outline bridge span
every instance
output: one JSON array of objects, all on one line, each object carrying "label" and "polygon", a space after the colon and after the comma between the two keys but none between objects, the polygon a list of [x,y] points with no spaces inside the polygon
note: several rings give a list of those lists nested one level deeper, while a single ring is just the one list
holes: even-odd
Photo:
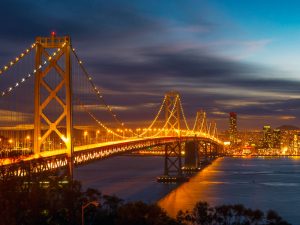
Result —
[{"label": "bridge span", "polygon": [[[2,174],[9,174],[13,176],[24,176],[30,173],[38,173],[63,167],[68,165],[71,177],[73,172],[73,165],[80,165],[119,154],[155,146],[163,146],[165,153],[165,176],[181,176],[181,161],[184,145],[189,142],[195,142],[195,149],[203,148],[206,152],[208,147],[218,151],[224,144],[218,139],[217,124],[213,121],[207,123],[206,112],[201,109],[196,112],[196,117],[193,121],[186,118],[180,94],[174,90],[166,93],[154,117],[147,127],[135,129],[127,126],[119,117],[112,106],[107,103],[100,88],[95,83],[93,77],[88,72],[71,43],[70,36],[58,37],[54,33],[49,37],[37,37],[35,42],[24,52],[4,66],[0,68],[1,79],[9,79],[1,84],[14,83],[3,90],[0,95],[1,112],[6,113],[7,120],[0,125],[0,152],[12,151],[26,146],[32,153],[25,156],[0,158],[0,170]],[[94,143],[87,142],[88,135],[86,130],[80,137],[85,139],[79,142],[75,127],[96,127],[96,135]],[[21,135],[16,135],[15,129],[25,129],[30,126],[33,133],[28,133],[25,137]],[[107,139],[99,142],[99,136],[112,135],[114,140]],[[28,86],[28,90],[24,89],[34,76],[34,83]],[[33,111],[28,110],[29,103],[33,103]],[[26,75],[17,76],[20,71]],[[26,99],[31,94],[33,99]],[[189,120],[193,122],[192,126],[189,125]],[[104,114],[111,120],[106,120]],[[33,53],[32,61],[29,57]],[[11,72],[10,76],[6,76]]]},{"label": "bridge span", "polygon": [[[123,141],[117,141],[93,144],[74,147],[73,160],[74,165],[79,166],[94,161],[142,149],[158,146],[165,146],[180,143],[179,151],[169,152],[170,157],[181,157],[184,153],[184,149],[182,145],[190,141],[205,144],[209,143],[210,149],[207,149],[208,153],[213,150],[221,152],[222,143],[218,140],[205,137],[189,136],[178,137],[166,136],[160,136],[162,137],[148,138],[139,138]],[[47,152],[42,152],[38,155],[32,155],[25,157],[20,157],[10,161],[2,162],[1,171],[3,174],[17,176],[25,176],[29,173],[39,173],[65,167],[68,165],[68,156],[65,149],[61,149]]]}]

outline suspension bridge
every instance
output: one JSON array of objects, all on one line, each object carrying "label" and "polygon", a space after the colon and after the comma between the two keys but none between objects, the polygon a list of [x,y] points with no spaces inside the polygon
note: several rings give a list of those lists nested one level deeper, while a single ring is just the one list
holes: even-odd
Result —
[{"label": "suspension bridge", "polygon": [[187,146],[192,146],[196,152],[207,152],[216,154],[222,150],[223,144],[218,138],[216,122],[207,123],[206,112],[199,110],[191,126],[185,115],[180,94],[174,91],[166,93],[157,109],[157,113],[147,125],[142,124],[133,128],[128,127],[115,112],[114,107],[108,104],[99,86],[94,82],[94,77],[88,71],[72,45],[70,36],[59,37],[53,32],[50,37],[37,37],[35,42],[4,66],[0,68],[1,82],[0,102],[1,106],[0,113],[0,167],[2,174],[9,174],[13,176],[24,176],[29,173],[37,173],[68,166],[72,174],[73,164],[78,165],[119,154],[157,146],[164,151],[165,163],[165,176],[181,176],[182,170],[181,158],[188,150]]}]

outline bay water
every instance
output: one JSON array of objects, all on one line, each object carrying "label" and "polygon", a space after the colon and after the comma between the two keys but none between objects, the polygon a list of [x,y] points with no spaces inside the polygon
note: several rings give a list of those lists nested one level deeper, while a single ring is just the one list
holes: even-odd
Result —
[{"label": "bay water", "polygon": [[231,204],[241,203],[248,207],[265,211],[272,209],[278,212],[284,219],[293,224],[300,224],[300,158],[294,157],[285,157],[271,158],[267,157],[243,158],[234,158],[226,157],[217,159],[210,165],[198,173],[187,182],[180,185],[176,184],[164,184],[156,182],[156,177],[163,174],[164,162],[164,157],[124,156],[115,157],[91,163],[75,169],[75,179],[80,180],[85,188],[91,187],[99,190],[104,194],[116,195],[126,201],[134,201],[141,200],[148,203],[156,202],[167,211],[169,215],[176,216],[177,210],[191,210],[197,201],[207,201],[210,205]]}]

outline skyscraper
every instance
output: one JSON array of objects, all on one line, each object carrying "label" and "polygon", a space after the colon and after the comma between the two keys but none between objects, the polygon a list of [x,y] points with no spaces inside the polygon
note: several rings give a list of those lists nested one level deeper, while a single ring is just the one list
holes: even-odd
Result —
[{"label": "skyscraper", "polygon": [[273,133],[271,127],[272,126],[266,125],[263,128],[263,147],[266,148],[272,148],[273,146]]},{"label": "skyscraper", "polygon": [[235,145],[237,142],[237,114],[234,112],[230,112],[229,115],[229,138],[231,145]]},{"label": "skyscraper", "polygon": [[298,153],[298,134],[294,134],[293,136],[292,149],[292,154],[297,155]]},{"label": "skyscraper", "polygon": [[281,133],[280,129],[274,129],[273,132],[273,148],[275,148],[280,149],[281,147]]}]

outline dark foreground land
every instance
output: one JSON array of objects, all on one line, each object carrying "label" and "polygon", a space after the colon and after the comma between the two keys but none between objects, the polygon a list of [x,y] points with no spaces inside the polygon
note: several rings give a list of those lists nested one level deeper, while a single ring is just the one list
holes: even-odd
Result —
[{"label": "dark foreground land", "polygon": [[[192,211],[179,212],[176,218],[169,217],[164,210],[155,204],[148,204],[141,202],[125,202],[121,199],[115,196],[103,195],[98,191],[94,189],[90,189],[82,190],[81,185],[77,180],[72,182],[64,176],[52,175],[46,175],[44,174],[40,177],[30,178],[30,180],[11,177],[3,178],[0,182],[0,225],[67,225],[91,224],[106,225],[179,225],[187,224],[200,225],[207,225],[211,224],[218,225],[242,224],[273,225],[284,225],[288,223],[281,218],[276,212],[271,210],[265,213],[259,210],[248,209],[242,205],[223,205],[214,207],[210,207],[207,202],[198,202]],[[91,204],[84,209],[84,221],[82,221],[82,206],[86,205],[91,202],[100,204]]]}]

